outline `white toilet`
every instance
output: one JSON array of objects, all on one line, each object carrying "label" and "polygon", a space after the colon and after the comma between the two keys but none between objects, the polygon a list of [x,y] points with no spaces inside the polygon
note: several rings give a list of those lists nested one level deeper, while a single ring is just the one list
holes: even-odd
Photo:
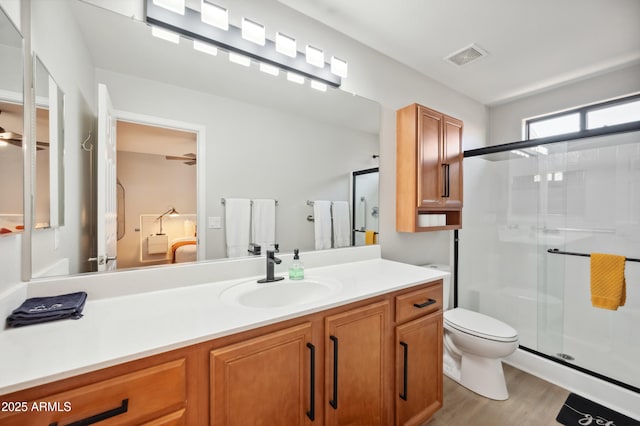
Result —
[{"label": "white toilet", "polygon": [[[486,315],[460,308],[451,309],[451,299],[450,294],[452,290],[450,276],[443,278],[444,337],[444,361],[443,370],[446,375],[469,389],[485,397],[496,400],[508,400],[508,394],[501,359],[513,353],[518,348],[518,336],[517,331],[508,325],[496,319]],[[432,268],[449,270],[447,265],[426,265]]]}]

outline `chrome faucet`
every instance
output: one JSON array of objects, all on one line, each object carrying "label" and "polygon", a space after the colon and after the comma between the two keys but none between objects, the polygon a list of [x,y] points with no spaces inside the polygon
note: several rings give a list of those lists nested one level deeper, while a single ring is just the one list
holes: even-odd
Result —
[{"label": "chrome faucet", "polygon": [[266,278],[256,281],[259,283],[266,283],[278,281],[284,279],[284,277],[274,277],[274,271],[275,265],[281,263],[281,259],[275,257],[275,251],[271,250],[266,250]]}]

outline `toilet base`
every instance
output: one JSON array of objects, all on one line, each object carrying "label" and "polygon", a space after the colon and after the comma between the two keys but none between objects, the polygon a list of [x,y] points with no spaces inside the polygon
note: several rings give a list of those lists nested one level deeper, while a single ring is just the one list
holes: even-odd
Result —
[{"label": "toilet base", "polygon": [[485,397],[495,400],[505,400],[509,397],[503,370],[501,359],[495,359],[480,357],[466,353],[462,356],[459,362],[456,362],[451,355],[444,353],[444,359],[443,372],[448,377],[474,392]]}]

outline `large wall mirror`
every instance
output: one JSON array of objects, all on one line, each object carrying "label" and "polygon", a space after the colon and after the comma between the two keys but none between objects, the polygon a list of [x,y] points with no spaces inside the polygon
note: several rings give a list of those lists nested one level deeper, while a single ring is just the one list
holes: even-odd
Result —
[{"label": "large wall mirror", "polygon": [[[104,135],[116,140],[117,153],[113,165],[117,180],[114,190],[118,220],[111,241],[117,240],[117,265],[116,269],[175,263],[174,242],[186,247],[194,240],[197,260],[210,260],[227,258],[228,199],[276,200],[276,240],[281,252],[314,250],[314,225],[306,219],[314,212],[307,200],[349,201],[352,171],[378,167],[380,107],[377,103],[334,88],[323,92],[289,82],[283,74],[277,77],[260,72],[256,64],[247,68],[229,62],[225,51],[214,56],[194,50],[192,41],[182,38],[177,45],[153,36],[150,27],[133,12],[118,13],[89,3],[125,5],[121,2],[32,0],[34,49],[65,93],[65,181],[66,220],[57,238],[75,246],[65,252],[66,243],[48,251],[39,247],[32,260],[41,269],[61,263],[68,266],[43,275],[72,274],[95,271],[97,265],[86,260],[97,255],[93,242],[103,233],[98,226],[100,189],[75,182],[98,182],[101,140]],[[100,126],[100,105],[109,105],[99,94],[98,85],[104,86],[111,104],[109,131]],[[130,3],[133,10],[142,10],[142,1]],[[51,20],[59,23],[52,31]],[[285,7],[274,1],[272,7]]]},{"label": "large wall mirror", "polygon": [[0,54],[2,58],[2,65],[0,69],[0,238],[7,237],[20,233],[24,229],[23,210],[23,156],[22,141],[24,116],[23,101],[23,40],[20,33],[2,8],[0,8]]}]

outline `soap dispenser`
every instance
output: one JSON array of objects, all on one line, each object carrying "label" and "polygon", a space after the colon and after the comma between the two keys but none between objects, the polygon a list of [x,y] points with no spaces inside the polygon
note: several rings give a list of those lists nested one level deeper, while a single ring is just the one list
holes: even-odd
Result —
[{"label": "soap dispenser", "polygon": [[289,278],[292,280],[300,280],[304,279],[304,266],[302,262],[299,257],[299,250],[294,248],[294,257],[289,269]]}]

